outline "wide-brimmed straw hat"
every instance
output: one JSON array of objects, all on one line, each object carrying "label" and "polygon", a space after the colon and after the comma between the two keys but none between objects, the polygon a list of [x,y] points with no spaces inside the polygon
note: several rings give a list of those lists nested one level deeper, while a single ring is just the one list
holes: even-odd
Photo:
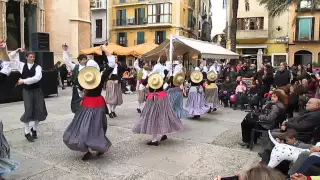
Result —
[{"label": "wide-brimmed straw hat", "polygon": [[185,79],[185,74],[183,72],[179,72],[178,74],[177,72],[173,78],[173,85],[175,86],[179,86],[184,83]]},{"label": "wide-brimmed straw hat", "polygon": [[203,74],[199,71],[193,71],[190,76],[191,81],[194,83],[200,83],[203,79]]},{"label": "wide-brimmed straw hat", "polygon": [[78,81],[82,88],[89,90],[98,87],[101,81],[101,75],[98,69],[94,67],[85,67],[79,72],[78,77]]},{"label": "wide-brimmed straw hat", "polygon": [[207,75],[207,79],[210,81],[215,81],[217,78],[217,74],[214,72],[208,72]]},{"label": "wide-brimmed straw hat", "polygon": [[155,90],[161,88],[163,85],[164,81],[163,77],[159,74],[153,74],[149,76],[148,81],[148,86]]}]

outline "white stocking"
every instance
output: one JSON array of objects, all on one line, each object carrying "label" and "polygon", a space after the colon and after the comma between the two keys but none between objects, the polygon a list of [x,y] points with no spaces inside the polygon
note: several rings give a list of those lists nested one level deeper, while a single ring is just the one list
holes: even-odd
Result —
[{"label": "white stocking", "polygon": [[157,135],[153,135],[152,138],[152,142],[154,142],[158,141]]},{"label": "white stocking", "polygon": [[33,126],[32,127],[34,131],[37,131],[39,123],[39,121],[34,121]]},{"label": "white stocking", "polygon": [[25,134],[29,134],[30,133],[30,129],[29,122],[25,122],[27,123],[24,123],[25,129]]},{"label": "white stocking", "polygon": [[112,112],[115,112],[116,105],[112,105]]},{"label": "white stocking", "polygon": [[107,107],[110,114],[112,110],[111,108],[111,105],[109,104],[107,104]]}]

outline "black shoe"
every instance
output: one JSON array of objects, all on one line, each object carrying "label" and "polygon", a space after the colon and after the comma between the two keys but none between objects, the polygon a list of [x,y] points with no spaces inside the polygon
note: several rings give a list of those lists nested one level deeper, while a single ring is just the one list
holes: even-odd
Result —
[{"label": "black shoe", "polygon": [[25,135],[26,139],[30,142],[34,142],[34,138],[30,135],[30,133],[26,134]]},{"label": "black shoe", "polygon": [[169,138],[165,135],[162,136],[160,141],[164,141],[168,139]]},{"label": "black shoe", "polygon": [[99,157],[103,155],[105,153],[103,152],[98,152],[96,155]]},{"label": "black shoe", "polygon": [[35,139],[39,138],[37,136],[37,131],[34,131],[32,127],[31,129],[32,137]]},{"label": "black shoe", "polygon": [[147,145],[152,146],[158,146],[159,145],[158,141],[153,142],[151,141],[147,143]]},{"label": "black shoe", "polygon": [[137,109],[137,112],[140,113],[141,113],[141,111],[138,107]]},{"label": "black shoe", "polygon": [[238,144],[243,147],[250,145],[248,144],[250,143],[243,142],[239,143]]},{"label": "black shoe", "polygon": [[109,113],[109,118],[114,118],[114,117],[112,112]]},{"label": "black shoe", "polygon": [[213,110],[213,112],[217,111],[217,108],[213,108],[212,112]]},{"label": "black shoe", "polygon": [[211,107],[207,113],[211,113],[212,111]]},{"label": "black shoe", "polygon": [[116,117],[118,116],[114,113],[116,112],[112,112],[113,116]]},{"label": "black shoe", "polygon": [[196,115],[192,118],[195,119],[200,119],[200,115]]},{"label": "black shoe", "polygon": [[83,161],[85,161],[89,160],[92,156],[93,155],[89,152],[87,152],[82,158]]}]

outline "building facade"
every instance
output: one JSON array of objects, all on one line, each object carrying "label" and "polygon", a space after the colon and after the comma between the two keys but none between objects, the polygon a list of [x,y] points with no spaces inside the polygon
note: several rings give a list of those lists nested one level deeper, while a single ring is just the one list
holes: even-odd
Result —
[{"label": "building facade", "polygon": [[[269,17],[269,14],[265,7],[260,5],[257,0],[239,0],[238,14],[237,19],[237,52],[244,57],[248,57],[255,62],[259,49],[263,50],[263,61],[267,62],[271,62],[273,66],[279,66],[281,62],[289,62],[288,52],[289,20],[289,11],[283,13],[281,16],[274,18]],[[228,43],[230,46],[230,26],[232,10],[231,9],[231,5],[232,1],[228,1]]]},{"label": "building facade", "polygon": [[0,13],[2,17],[0,19],[0,38],[6,40],[9,51],[14,50],[20,47],[24,47],[28,50],[30,50],[32,45],[31,34],[37,32],[46,32],[50,34],[50,51],[54,52],[55,56],[55,61],[62,61],[62,55],[61,44],[68,44],[70,48],[70,52],[73,58],[75,59],[81,49],[89,48],[91,44],[91,36],[90,7],[90,0],[25,0],[15,1],[17,0],[0,0]]},{"label": "building facade", "polygon": [[199,29],[198,34],[198,36],[201,40],[206,41],[211,41],[211,31],[212,27],[211,8],[211,0],[198,0],[198,10],[197,21]]},{"label": "building facade", "polygon": [[[199,0],[148,0],[150,1],[142,0],[110,0],[110,7],[108,10],[110,18],[110,41],[123,46],[132,46],[144,43],[151,43],[160,44],[164,41],[169,38],[170,34],[173,34],[197,39],[199,36],[199,30],[201,30],[202,24],[198,24],[199,16],[198,18],[200,2]],[[130,67],[132,64],[132,57],[127,57],[127,63]],[[209,2],[205,10],[205,12],[209,12]]]},{"label": "building facade", "polygon": [[91,19],[92,27],[91,32],[92,30],[92,42],[93,46],[97,46],[102,44],[108,40],[109,38],[109,17],[107,13],[107,7],[110,1],[108,0],[94,0],[94,7],[91,8]]},{"label": "building facade", "polygon": [[301,64],[305,65],[309,63],[313,63],[318,66],[320,62],[320,48],[319,50],[320,42],[320,33],[319,29],[320,25],[320,10],[319,12],[320,7],[316,7],[315,11],[311,12],[311,5],[310,1],[306,0],[302,0],[300,4],[296,5],[292,5],[290,8],[290,19],[289,23],[292,30],[290,34],[289,52],[290,54],[290,64]]}]

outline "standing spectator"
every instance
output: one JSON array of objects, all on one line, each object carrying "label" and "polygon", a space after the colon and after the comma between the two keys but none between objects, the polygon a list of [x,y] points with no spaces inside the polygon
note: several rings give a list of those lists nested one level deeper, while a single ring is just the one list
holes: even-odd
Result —
[{"label": "standing spectator", "polygon": [[297,76],[297,80],[300,81],[303,79],[306,79],[307,77],[307,72],[302,65],[298,65]]},{"label": "standing spectator", "polygon": [[59,69],[62,86],[62,90],[63,89],[65,88],[64,83],[65,79],[66,81],[68,76],[68,71],[66,65],[67,64],[62,64]]},{"label": "standing spectator", "polygon": [[286,85],[290,84],[290,71],[286,69],[286,63],[282,62],[281,64],[280,62],[280,67],[278,71],[276,72],[274,80],[274,83],[277,88],[284,86],[288,86]]},{"label": "standing spectator", "polygon": [[312,64],[308,63],[306,69],[307,72],[309,73],[313,73],[312,66]]},{"label": "standing spectator", "polygon": [[54,66],[55,70],[57,71],[58,75],[57,79],[59,87],[62,87],[62,89],[65,89],[64,85],[61,79],[60,69],[61,63],[59,60]]},{"label": "standing spectator", "polygon": [[274,80],[273,73],[273,68],[271,66],[267,65],[266,64],[262,78],[263,86],[262,97],[263,99],[263,95],[269,92],[272,84],[273,84]]}]

